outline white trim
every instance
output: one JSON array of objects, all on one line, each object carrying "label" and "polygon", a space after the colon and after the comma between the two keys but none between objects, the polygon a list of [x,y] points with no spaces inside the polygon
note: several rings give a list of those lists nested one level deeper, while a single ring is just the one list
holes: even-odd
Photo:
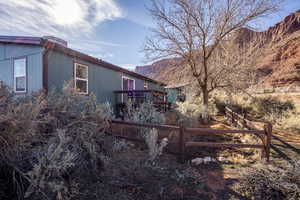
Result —
[{"label": "white trim", "polygon": [[[19,58],[13,59],[13,70],[14,86],[14,92],[17,93],[26,93],[27,91],[27,58],[25,57],[21,57],[23,58]],[[15,61],[17,61],[18,60],[25,60],[25,73],[24,75],[20,75],[16,76],[15,73],[16,72],[15,67]],[[21,78],[24,77],[25,79],[25,90],[23,91],[17,91],[17,78]]]},{"label": "white trim", "polygon": [[[86,81],[87,83],[87,90],[86,92],[76,92],[79,94],[85,94],[85,95],[89,93],[89,69],[88,71],[89,67],[88,66],[80,63],[74,63],[74,87],[76,91],[77,91],[77,87],[76,82],[77,82],[76,80]],[[76,73],[77,75],[76,70],[78,65],[79,66],[86,68],[87,72],[87,78],[85,79],[76,77]]]},{"label": "white trim", "polygon": [[124,90],[123,81],[123,79],[133,80],[134,85],[133,83],[133,89],[134,91],[136,87],[135,84],[135,79],[125,76],[122,76],[122,90]]}]

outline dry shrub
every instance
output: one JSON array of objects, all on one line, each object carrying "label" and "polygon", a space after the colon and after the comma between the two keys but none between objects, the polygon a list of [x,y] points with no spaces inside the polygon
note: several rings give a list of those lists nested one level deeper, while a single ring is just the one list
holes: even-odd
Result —
[{"label": "dry shrub", "polygon": [[7,166],[23,178],[24,182],[16,183],[19,187],[18,194],[18,198],[22,199],[27,196],[30,199],[81,199],[79,191],[85,191],[84,189],[93,178],[102,168],[102,163],[101,156],[106,152],[103,148],[103,142],[104,131],[109,127],[109,121],[112,117],[112,112],[108,104],[97,104],[96,99],[94,95],[87,96],[79,95],[73,90],[70,82],[64,85],[63,92],[49,92],[48,96],[42,92],[28,96],[22,97],[15,97],[6,86],[0,86],[0,127],[1,131],[0,138],[0,160]]},{"label": "dry shrub", "polygon": [[[147,124],[163,124],[165,121],[165,117],[163,113],[157,111],[153,104],[149,103],[144,103],[136,107],[130,102],[128,102],[126,107],[126,111],[125,115],[127,120],[140,123]],[[155,129],[143,128],[139,128],[139,133],[142,135],[149,150],[149,158],[148,160],[152,162],[162,153],[163,149],[167,144],[167,140],[164,140],[160,142],[158,140],[158,131]]]},{"label": "dry shrub", "polygon": [[246,113],[250,113],[252,112],[251,97],[243,93],[233,94],[231,92],[219,91],[215,91],[213,95],[213,102],[217,108],[218,114],[220,114],[224,115],[225,113],[225,108],[227,107],[233,110],[234,112],[242,114]]},{"label": "dry shrub", "polygon": [[[188,99],[184,102],[177,102],[176,106],[176,110],[178,113],[181,119],[181,121],[187,125],[191,126],[199,124],[199,121],[201,121],[201,117],[203,112],[204,112],[204,108],[201,100],[199,97],[196,97]],[[209,105],[208,110],[210,118],[215,115],[216,115],[217,111],[217,110],[214,103],[213,102],[209,102]]]},{"label": "dry shrub", "polygon": [[234,103],[227,101],[223,99],[215,98],[214,101],[215,104],[219,114],[225,114],[225,108],[227,107],[234,111],[234,112],[242,114],[246,114],[251,112],[252,110],[253,109],[249,106],[247,106],[247,104],[235,101]]},{"label": "dry shrub", "polygon": [[165,118],[164,114],[158,111],[152,103],[145,103],[141,104],[137,107],[136,107],[129,101],[126,106],[126,108],[125,119],[136,122],[140,123],[157,124],[162,124],[165,122]]},{"label": "dry shrub", "polygon": [[282,116],[284,113],[295,109],[295,107],[293,103],[289,101],[282,101],[277,98],[269,96],[270,97],[257,98],[253,98],[252,100],[252,104],[254,107],[256,112],[264,116],[269,116],[273,115],[278,116]]},{"label": "dry shrub", "polygon": [[300,199],[300,161],[295,162],[291,164],[287,163],[278,166],[274,166],[262,164],[257,165],[252,168],[245,169],[241,174],[241,178],[239,182],[235,185],[235,189],[240,192],[248,198],[260,200],[260,199],[289,200],[296,200]]},{"label": "dry shrub", "polygon": [[149,133],[145,135],[145,141],[148,147],[149,151],[149,159],[152,163],[155,159],[157,159],[158,156],[162,154],[164,147],[166,147],[168,143],[168,140],[166,138],[164,139],[160,142],[158,142],[158,133],[157,129],[151,129]]},{"label": "dry shrub", "polygon": [[285,114],[285,115],[279,118],[276,118],[276,126],[285,129],[289,129],[293,131],[297,131],[300,132],[300,113],[290,111],[286,113]]}]

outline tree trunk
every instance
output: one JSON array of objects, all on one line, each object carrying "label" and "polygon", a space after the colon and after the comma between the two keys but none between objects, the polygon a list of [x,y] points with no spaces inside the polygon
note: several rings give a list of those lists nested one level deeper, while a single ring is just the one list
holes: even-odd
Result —
[{"label": "tree trunk", "polygon": [[206,87],[202,87],[203,100],[203,104],[202,119],[204,124],[208,124],[209,120],[208,102],[208,92]]}]

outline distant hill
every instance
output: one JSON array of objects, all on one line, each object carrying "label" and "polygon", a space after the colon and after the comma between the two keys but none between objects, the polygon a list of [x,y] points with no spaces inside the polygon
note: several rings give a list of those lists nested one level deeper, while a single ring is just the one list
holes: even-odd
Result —
[{"label": "distant hill", "polygon": [[[244,28],[240,30],[237,40],[249,41],[251,38],[263,35],[265,38],[276,38],[276,40],[271,47],[272,51],[267,50],[267,55],[262,58],[258,58],[256,66],[258,74],[260,75],[260,80],[257,86],[259,88],[277,87],[300,86],[300,10],[291,14],[284,18],[284,20],[263,32],[257,32]],[[185,83],[190,81],[191,75],[188,66],[185,65],[180,58],[172,58],[168,59],[163,59],[146,66],[137,66],[135,71],[141,74],[168,84]]]}]

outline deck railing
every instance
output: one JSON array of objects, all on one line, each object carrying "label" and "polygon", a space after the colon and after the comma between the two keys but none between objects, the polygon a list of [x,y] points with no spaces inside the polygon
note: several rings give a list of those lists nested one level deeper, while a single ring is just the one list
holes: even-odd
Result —
[{"label": "deck railing", "polygon": [[137,106],[142,103],[149,102],[153,103],[160,111],[166,111],[170,109],[170,105],[168,102],[167,93],[163,91],[155,90],[116,90],[118,91],[114,91],[117,113],[123,110],[127,102],[130,101],[135,105]]}]

